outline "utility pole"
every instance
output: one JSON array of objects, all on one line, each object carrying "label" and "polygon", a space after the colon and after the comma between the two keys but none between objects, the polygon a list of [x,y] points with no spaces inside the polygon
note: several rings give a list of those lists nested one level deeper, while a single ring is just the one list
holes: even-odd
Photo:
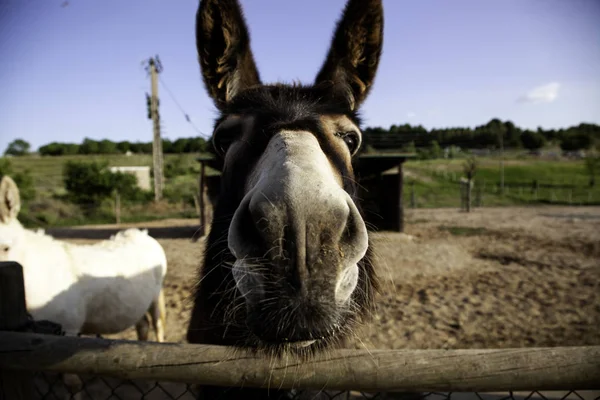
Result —
[{"label": "utility pole", "polygon": [[503,137],[503,133],[501,130],[500,135],[500,145],[501,149],[500,160],[500,172],[501,176],[500,187],[501,195],[504,195],[504,152]]},{"label": "utility pole", "polygon": [[164,182],[163,163],[163,153],[160,129],[160,123],[158,89],[158,75],[163,69],[158,56],[147,60],[148,66],[145,68],[149,71],[151,79],[151,97],[146,96],[149,109],[148,118],[153,120],[153,160],[154,182],[155,201],[162,200]]}]

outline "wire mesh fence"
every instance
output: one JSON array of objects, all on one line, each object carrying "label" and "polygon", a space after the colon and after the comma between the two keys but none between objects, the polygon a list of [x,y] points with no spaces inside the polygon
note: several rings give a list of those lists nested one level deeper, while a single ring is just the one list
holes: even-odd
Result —
[{"label": "wire mesh fence", "polygon": [[[198,385],[174,382],[131,380],[126,380],[108,377],[79,375],[80,384],[76,387],[67,387],[62,375],[57,373],[37,372],[34,379],[35,391],[35,399],[112,400],[136,400],[141,399],[150,400],[171,399],[191,400],[199,397]],[[288,392],[282,399],[299,400],[309,399],[316,400],[352,400],[367,399],[428,400],[532,400],[536,399],[545,400],[600,400],[600,391],[591,391],[587,390],[579,391],[543,391],[469,392],[367,392],[348,390],[323,390],[319,391],[296,389]]]}]

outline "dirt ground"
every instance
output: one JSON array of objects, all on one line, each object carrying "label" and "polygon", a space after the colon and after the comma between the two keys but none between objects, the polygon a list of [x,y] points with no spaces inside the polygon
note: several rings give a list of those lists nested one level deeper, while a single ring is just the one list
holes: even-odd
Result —
[{"label": "dirt ground", "polygon": [[[371,323],[358,332],[348,346],[357,348],[400,349],[483,348],[600,345],[600,208],[577,208],[537,207],[533,208],[492,208],[478,209],[469,214],[452,209],[420,209],[407,211],[406,233],[379,232],[373,234],[377,265],[383,283],[377,311]],[[192,305],[190,297],[203,251],[203,239],[193,242],[196,220],[169,220],[135,225],[146,227],[164,237],[173,237],[171,230],[185,233],[185,239],[159,239],[167,254],[169,265],[165,286],[167,309],[166,338],[173,342],[185,342],[185,333]],[[83,398],[107,398],[113,395],[125,399],[138,399],[143,392],[147,399],[178,398],[193,399],[193,387],[175,383],[127,382],[107,378],[87,377]],[[73,242],[90,243],[98,239],[98,229],[107,230],[110,226],[88,227],[74,236],[97,239],[68,239]],[[45,377],[38,382],[40,392],[66,393]],[[544,392],[545,398],[581,398],[570,393]],[[486,396],[465,395],[458,399],[500,399],[504,394]],[[134,328],[110,338],[136,339]],[[578,392],[585,399],[597,398],[598,392]],[[515,399],[529,398],[530,394],[512,393]],[[359,394],[347,398],[364,398]],[[51,391],[45,382],[55,387]]]},{"label": "dirt ground", "polygon": [[[378,269],[383,282],[383,290],[378,302],[378,311],[371,323],[359,332],[349,346],[385,349],[486,348],[587,345],[600,345],[600,208],[556,207],[537,207],[533,208],[492,208],[478,209],[469,214],[453,209],[417,209],[407,211],[406,234],[383,232],[373,234]],[[169,268],[165,284],[167,308],[167,341],[183,342],[192,305],[190,295],[202,257],[203,239],[193,243],[190,239],[159,239],[168,256]],[[170,220],[141,225],[156,227],[195,225],[195,220]],[[135,331],[131,329],[113,337],[135,339]]]}]

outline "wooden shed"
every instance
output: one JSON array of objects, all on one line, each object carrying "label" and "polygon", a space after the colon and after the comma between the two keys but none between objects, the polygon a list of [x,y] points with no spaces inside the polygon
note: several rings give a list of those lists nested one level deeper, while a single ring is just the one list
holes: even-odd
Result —
[{"label": "wooden shed", "polygon": [[[355,159],[354,169],[359,185],[359,196],[362,200],[364,216],[367,223],[379,230],[404,232],[403,177],[403,165],[406,160],[414,158],[416,154],[410,153],[385,153],[383,154],[362,154]],[[222,162],[210,155],[204,155],[196,159],[201,163],[201,170],[199,179],[200,199],[200,214],[201,234],[203,234],[206,225],[209,221],[208,210],[208,203],[214,207],[216,203],[220,188],[220,172],[222,168]],[[206,167],[210,167],[212,173],[207,173]]]}]

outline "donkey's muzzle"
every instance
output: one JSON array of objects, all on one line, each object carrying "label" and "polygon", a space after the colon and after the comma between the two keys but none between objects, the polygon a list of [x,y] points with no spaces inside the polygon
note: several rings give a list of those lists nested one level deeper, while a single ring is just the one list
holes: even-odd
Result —
[{"label": "donkey's muzzle", "polygon": [[237,261],[234,267],[234,277],[239,290],[249,301],[266,299],[270,293],[294,297],[315,299],[326,302],[346,303],[356,286],[358,277],[357,264],[366,252],[368,244],[366,228],[356,207],[345,191],[338,192],[339,196],[314,195],[312,199],[295,201],[275,191],[253,191],[245,197],[233,218],[228,237],[229,247]]}]

